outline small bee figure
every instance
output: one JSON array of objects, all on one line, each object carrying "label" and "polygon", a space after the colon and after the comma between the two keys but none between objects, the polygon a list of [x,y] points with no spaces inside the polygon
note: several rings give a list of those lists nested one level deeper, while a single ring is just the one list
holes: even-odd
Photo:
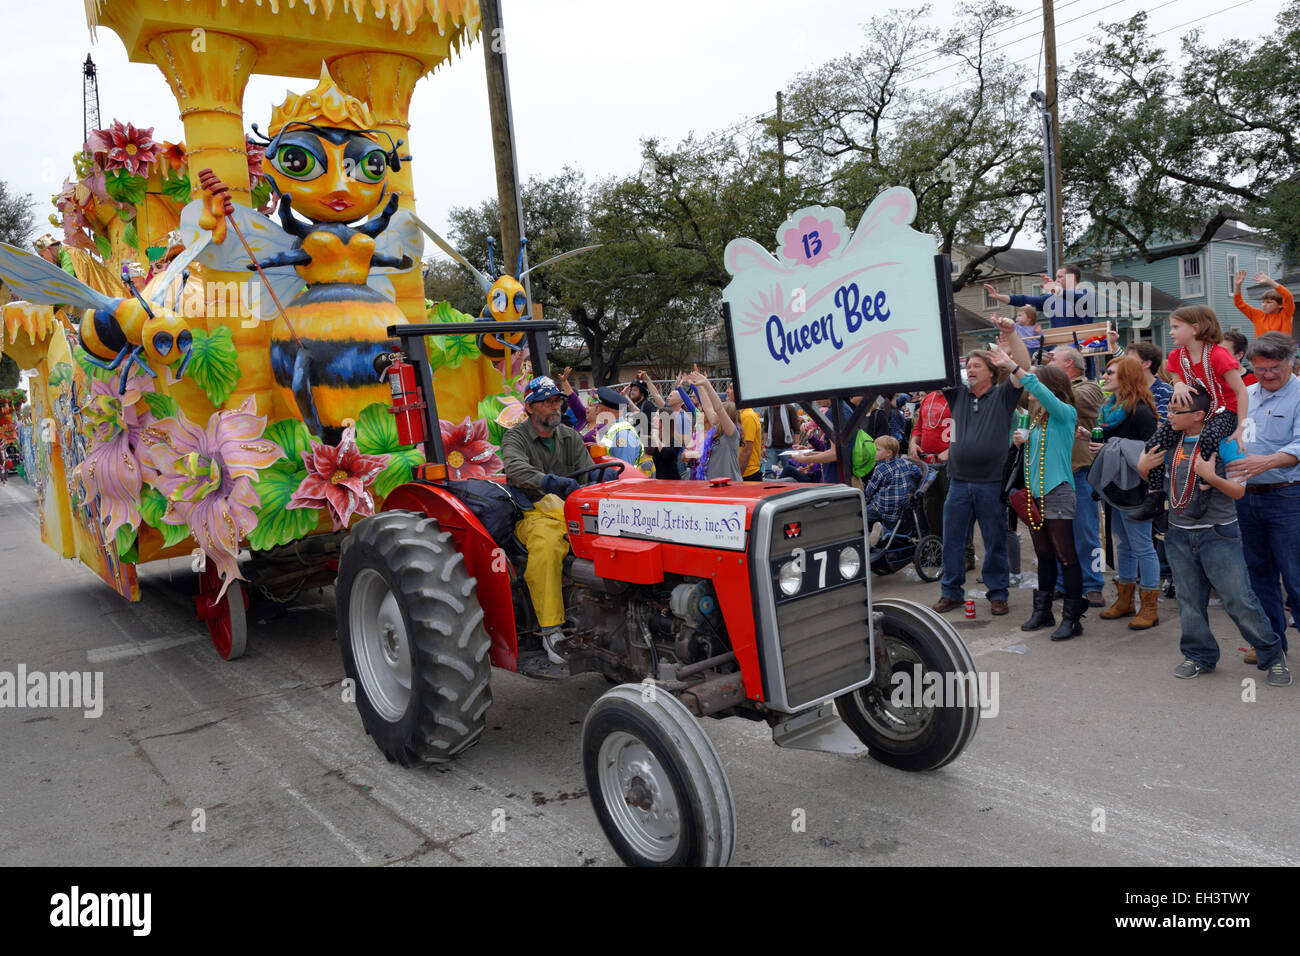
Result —
[{"label": "small bee figure", "polygon": [[[493,280],[483,274],[439,235],[422,222],[417,225],[445,252],[472,273],[487,297],[480,317],[503,321],[517,321],[530,315],[528,295],[521,281],[529,274],[551,264],[600,247],[596,244],[577,248],[555,256],[525,270],[523,264],[528,239],[521,236],[516,277],[504,272]],[[478,336],[478,345],[484,355],[495,361],[503,358],[508,351],[517,351],[522,348],[523,334],[516,332],[499,335],[487,334]],[[489,272],[495,274],[495,239],[488,237]]]},{"label": "small bee figure", "polygon": [[125,297],[114,299],[92,289],[43,258],[0,242],[0,275],[17,293],[30,302],[53,305],[65,304],[86,310],[80,324],[80,341],[89,361],[100,367],[111,370],[122,368],[119,394],[125,393],[126,383],[134,365],[156,378],[155,368],[179,364],[175,378],[181,379],[192,354],[192,335],[184,318],[160,304],[166,288],[156,293],[151,305],[135,288],[128,271],[124,267],[123,281],[129,294]]}]

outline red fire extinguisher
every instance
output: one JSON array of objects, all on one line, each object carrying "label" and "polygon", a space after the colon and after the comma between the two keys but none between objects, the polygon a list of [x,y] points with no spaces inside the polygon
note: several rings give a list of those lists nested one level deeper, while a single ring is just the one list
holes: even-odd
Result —
[{"label": "red fire extinguisher", "polygon": [[424,443],[427,437],[424,415],[425,404],[417,380],[415,366],[405,361],[399,352],[394,354],[385,374],[388,376],[391,393],[391,405],[389,410],[394,416],[400,444],[405,445]]}]

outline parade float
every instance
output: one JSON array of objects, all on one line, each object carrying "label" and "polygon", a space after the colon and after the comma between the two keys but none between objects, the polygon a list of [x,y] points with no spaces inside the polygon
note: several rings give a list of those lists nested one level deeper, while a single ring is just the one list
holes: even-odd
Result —
[{"label": "parade float", "polygon": [[[0,249],[0,277],[21,300],[3,306],[0,349],[31,371],[30,480],[37,492],[42,538],[58,555],[79,559],[127,599],[140,599],[137,564],[183,556],[201,576],[196,606],[223,658],[244,650],[243,612],[252,586],[270,599],[334,579],[338,539],[355,519],[374,512],[424,457],[399,441],[386,383],[373,361],[391,347],[385,330],[394,325],[467,321],[470,317],[424,299],[421,259],[425,226],[415,216],[409,107],[415,85],[478,35],[480,15],[476,0],[380,0],[269,4],[234,0],[89,0],[90,27],[116,32],[133,62],[156,64],[174,94],[184,130],[183,142],[156,141],[147,117],[125,117],[90,132],[55,203],[64,250],[58,264],[13,247]],[[528,364],[523,349],[490,347],[491,336],[431,336],[430,363],[449,464],[454,475],[485,475],[501,467],[488,442],[519,416],[518,386]],[[291,89],[280,104],[244,104],[244,87],[253,73],[290,77]]]}]

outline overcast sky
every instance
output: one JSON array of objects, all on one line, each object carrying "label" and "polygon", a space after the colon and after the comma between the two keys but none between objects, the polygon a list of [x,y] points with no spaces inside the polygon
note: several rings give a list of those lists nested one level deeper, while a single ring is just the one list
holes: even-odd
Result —
[{"label": "overcast sky", "polygon": [[[503,0],[520,177],[549,176],[570,163],[594,178],[637,171],[640,139],[652,136],[675,142],[693,131],[706,135],[773,108],[775,93],[799,73],[860,47],[870,7],[861,0],[714,0],[659,0],[651,5],[609,0]],[[72,172],[71,157],[82,142],[82,62],[89,51],[98,65],[101,115],[104,125],[115,119],[153,127],[156,139],[183,139],[174,99],[155,66],[129,63],[115,33],[102,27],[93,46],[85,27],[83,0],[43,0],[6,19],[5,51],[0,60],[0,113],[11,147],[0,175],[14,190],[33,194],[41,221],[53,210],[47,199]],[[445,228],[447,208],[477,203],[495,192],[481,43],[418,85],[412,108],[411,152],[420,214],[438,228]],[[1155,31],[1176,28],[1159,39],[1172,50],[1191,19],[1213,40],[1270,33],[1283,0],[1069,0],[1056,3],[1059,57],[1064,68],[1084,50],[1097,22],[1121,20],[1147,8]],[[1041,20],[1039,3],[1015,0],[1025,19],[996,38],[1013,60],[1028,57],[1030,70],[1038,66]],[[256,75],[247,86],[244,120],[266,126],[272,106],[282,101],[287,86],[301,92],[313,83]],[[951,21],[956,2],[938,0],[931,20],[941,28]],[[938,88],[952,82],[953,73],[937,73],[921,82]]]}]

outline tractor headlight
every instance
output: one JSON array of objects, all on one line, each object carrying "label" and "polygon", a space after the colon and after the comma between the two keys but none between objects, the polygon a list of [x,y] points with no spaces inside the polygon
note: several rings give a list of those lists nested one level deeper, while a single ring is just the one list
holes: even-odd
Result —
[{"label": "tractor headlight", "polygon": [[840,551],[838,565],[841,579],[850,580],[856,577],[861,569],[861,561],[858,551],[853,547],[849,546]]},{"label": "tractor headlight", "polygon": [[778,576],[778,583],[783,593],[788,596],[794,596],[800,589],[802,582],[802,573],[797,561],[789,561],[781,569]]}]

